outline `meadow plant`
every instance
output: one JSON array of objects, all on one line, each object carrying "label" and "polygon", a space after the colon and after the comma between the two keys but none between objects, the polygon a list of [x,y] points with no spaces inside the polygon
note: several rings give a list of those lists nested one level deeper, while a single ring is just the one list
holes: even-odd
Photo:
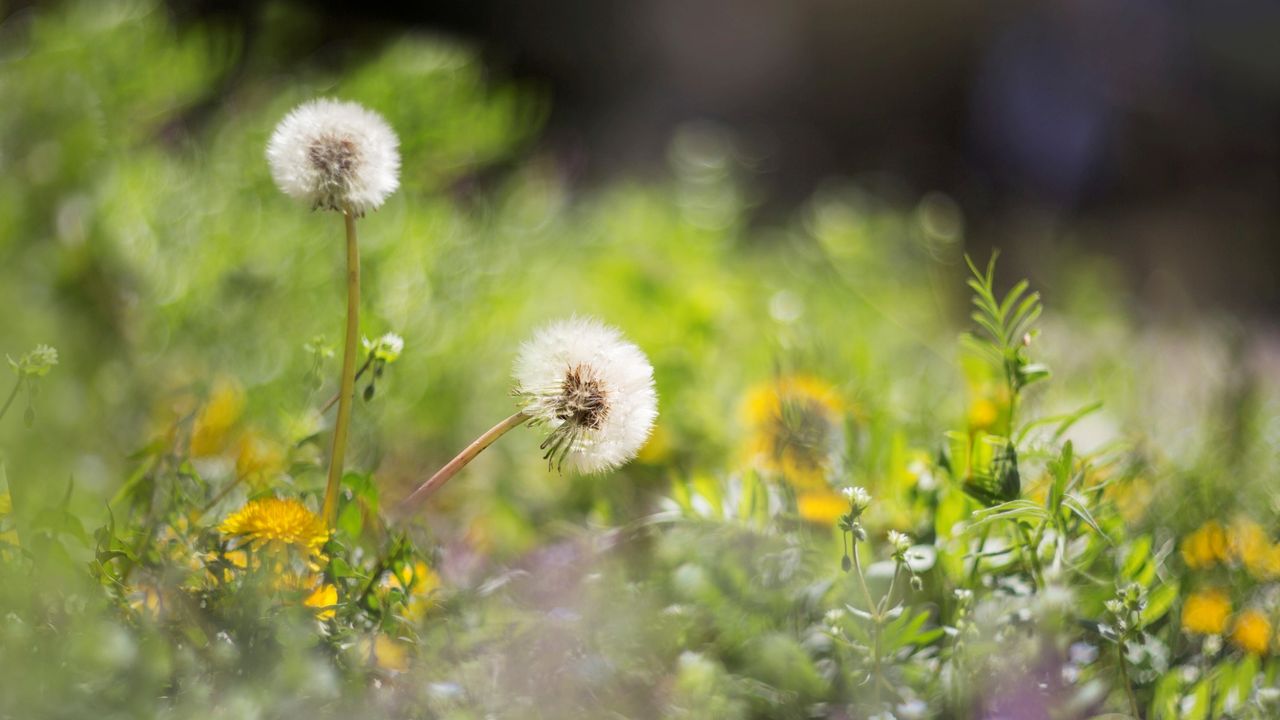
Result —
[{"label": "meadow plant", "polygon": [[343,215],[346,233],[346,269],[347,311],[337,412],[332,439],[328,477],[321,515],[331,528],[336,519],[338,496],[343,470],[354,395],[360,300],[360,261],[356,223],[367,211],[377,209],[399,187],[399,139],[381,116],[355,103],[321,99],[303,103],[288,114],[278,125],[268,143],[266,152],[273,178],[283,193],[310,205],[312,209],[337,211]]}]

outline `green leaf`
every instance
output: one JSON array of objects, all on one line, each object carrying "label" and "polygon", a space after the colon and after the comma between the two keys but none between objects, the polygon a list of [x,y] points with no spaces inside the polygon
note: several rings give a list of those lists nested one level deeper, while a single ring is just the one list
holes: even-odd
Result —
[{"label": "green leaf", "polygon": [[1147,603],[1141,614],[1142,627],[1146,628],[1162,618],[1169,610],[1178,597],[1180,588],[1178,582],[1170,582],[1159,587],[1148,594]]}]

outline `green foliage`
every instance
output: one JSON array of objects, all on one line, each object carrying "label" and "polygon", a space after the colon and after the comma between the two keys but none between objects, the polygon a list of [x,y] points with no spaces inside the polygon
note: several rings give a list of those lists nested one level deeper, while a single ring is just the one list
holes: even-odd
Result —
[{"label": "green foliage", "polygon": [[[282,67],[270,48],[301,15],[284,3],[264,8],[261,64],[232,85],[217,28],[174,29],[155,3],[110,1],[40,7],[1,27],[0,291],[17,395],[39,399],[33,423],[0,423],[0,717],[551,717],[793,718],[1014,716],[1031,706],[1065,717],[1275,717],[1278,661],[1239,631],[1244,616],[1280,625],[1274,421],[1280,390],[1251,363],[1220,359],[1213,330],[1154,331],[1128,319],[1094,259],[1057,263],[1027,258],[1054,291],[1047,309],[1026,280],[998,293],[994,265],[968,262],[971,305],[959,300],[966,263],[958,238],[856,188],[830,185],[771,229],[756,228],[732,141],[702,126],[675,136],[665,176],[575,189],[537,142],[546,104],[536,91],[493,83],[468,48],[439,40],[400,38],[344,72]],[[341,221],[300,209],[274,190],[262,154],[270,129],[293,104],[319,94],[355,99],[382,112],[402,138],[403,189],[361,222],[364,279],[361,374],[336,528],[313,548],[249,543],[224,524],[255,501],[282,498],[315,512],[324,488],[342,311]],[[510,360],[532,326],[578,312],[618,325],[652,358],[662,411],[653,438],[633,463],[604,477],[547,472],[535,434],[517,429],[477,458],[411,522],[394,522],[393,504],[486,428],[511,413]],[[1198,632],[1189,619],[1213,625],[1213,591],[1229,604],[1219,632]],[[959,318],[973,321],[954,362]],[[1220,362],[1221,375],[1186,371]]]}]

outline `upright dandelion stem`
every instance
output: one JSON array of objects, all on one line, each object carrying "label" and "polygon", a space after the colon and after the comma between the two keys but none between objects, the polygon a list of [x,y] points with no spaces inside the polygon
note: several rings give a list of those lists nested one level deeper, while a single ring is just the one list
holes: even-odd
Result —
[{"label": "upright dandelion stem", "polygon": [[360,280],[360,268],[355,218],[351,212],[344,212],[346,233],[347,265],[347,318],[342,371],[328,477],[322,513],[327,527],[332,528],[336,520],[337,500],[344,464],[346,444],[354,395],[356,352],[358,340]]},{"label": "upright dandelion stem", "polygon": [[407,516],[465,466],[507,432],[529,420],[530,416],[521,411],[510,416],[488,430],[470,444],[460,453],[417,488],[398,505],[396,514],[402,517]]}]

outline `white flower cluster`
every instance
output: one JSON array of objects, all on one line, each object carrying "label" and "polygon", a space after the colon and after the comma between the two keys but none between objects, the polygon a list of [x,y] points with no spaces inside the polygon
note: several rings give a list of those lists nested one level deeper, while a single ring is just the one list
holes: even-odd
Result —
[{"label": "white flower cluster", "polygon": [[515,364],[516,395],[521,399],[523,410],[534,422],[551,429],[542,446],[546,458],[554,467],[568,464],[570,468],[587,474],[611,469],[633,458],[648,438],[657,415],[657,401],[652,368],[645,354],[615,329],[591,318],[573,318],[552,323],[536,332],[521,348]]},{"label": "white flower cluster", "polygon": [[310,204],[313,208],[335,210],[357,216],[378,207],[397,189],[400,164],[397,136],[382,117],[356,103],[317,98],[298,106],[281,121],[268,142],[266,154],[274,180],[283,193]]}]

